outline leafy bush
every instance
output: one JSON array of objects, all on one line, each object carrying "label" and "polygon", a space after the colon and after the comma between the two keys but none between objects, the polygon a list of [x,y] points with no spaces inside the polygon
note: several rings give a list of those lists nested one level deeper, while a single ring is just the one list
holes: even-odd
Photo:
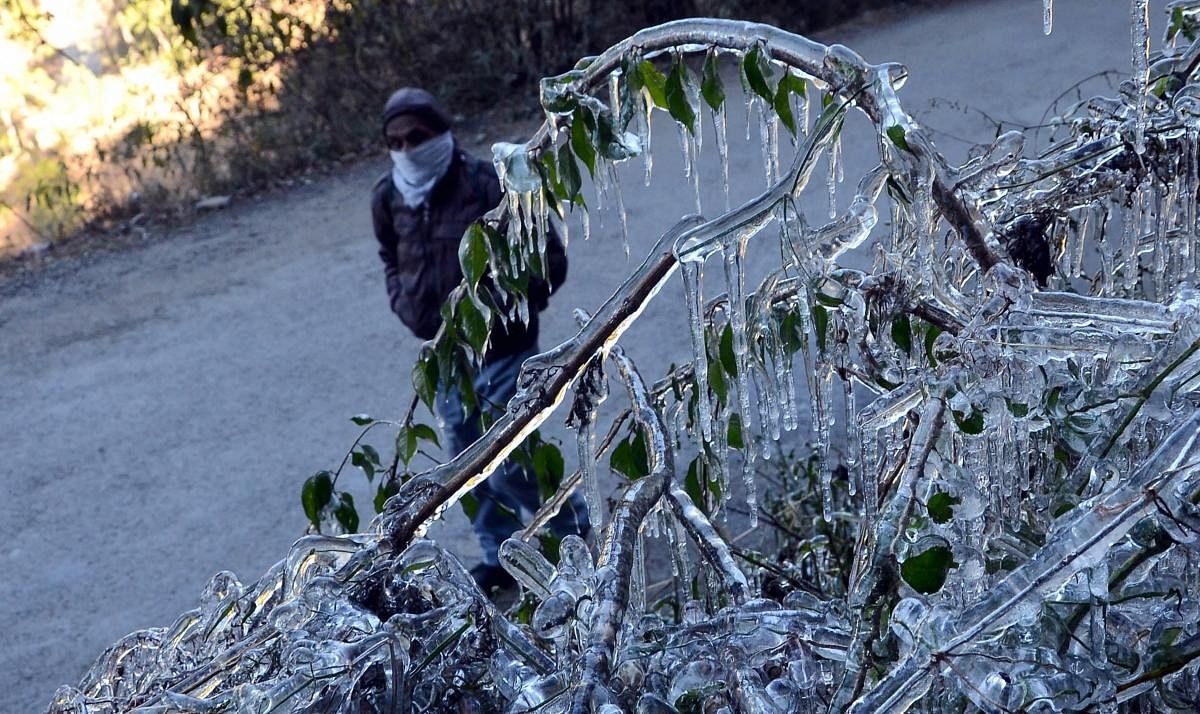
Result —
[{"label": "leafy bush", "polygon": [[[1200,512],[1200,299],[1196,294],[1200,147],[1199,42],[1135,60],[1135,75],[1118,98],[1093,98],[1065,114],[1051,148],[1027,157],[1022,133],[1006,132],[962,166],[950,167],[897,99],[904,71],[764,25],[698,20],[650,27],[541,86],[547,122],[527,144],[496,146],[507,201],[462,237],[463,281],[444,308],[445,323],[414,369],[414,389],[429,407],[436,384],[462,382],[477,363],[496,321],[523,319],[522,279],[540,271],[539,251],[548,213],[583,209],[581,173],[604,177],[616,162],[647,156],[649,115],[663,111],[675,121],[688,159],[696,155],[695,123],[709,113],[720,138],[730,97],[719,66],[734,61],[764,136],[767,190],[715,219],[682,218],[571,339],[524,364],[518,393],[485,436],[453,460],[405,481],[362,535],[308,537],[252,587],[219,573],[195,610],[167,629],[132,634],[105,654],[77,689],[60,689],[55,711],[123,710],[137,704],[205,710],[652,712],[735,711],[1191,711],[1200,697],[1197,553]],[[524,587],[529,605],[503,614],[478,591],[459,561],[420,534],[556,411],[569,392],[581,458],[545,510],[501,548],[501,561]],[[648,384],[618,344],[624,332],[678,269],[685,285],[693,350],[691,362]],[[720,515],[744,501],[753,526],[766,473],[756,463],[782,432],[797,428],[804,393],[813,418],[814,457],[782,467],[766,515],[793,534],[778,559],[742,552],[722,534]],[[570,488],[592,491],[603,454],[627,480],[610,512],[592,511],[604,534],[595,554],[578,538],[563,538],[554,564],[528,542]],[[851,109],[865,114],[880,164],[865,173],[847,207],[817,226],[807,189],[821,157],[834,210],[843,119]],[[663,539],[673,556],[674,611],[647,602],[643,549],[647,537]],[[594,431],[608,373],[618,378],[629,400],[616,428],[597,445]],[[749,291],[742,261],[752,247],[780,255],[778,268]],[[876,247],[870,272],[843,267],[848,255],[868,244]],[[486,267],[511,294],[504,302],[477,288]],[[795,160],[783,167],[777,148],[794,136]],[[720,264],[719,289],[703,273],[709,257]],[[320,481],[324,505],[342,501]],[[1200,14],[1200,3],[1183,3],[1184,18]]]}]

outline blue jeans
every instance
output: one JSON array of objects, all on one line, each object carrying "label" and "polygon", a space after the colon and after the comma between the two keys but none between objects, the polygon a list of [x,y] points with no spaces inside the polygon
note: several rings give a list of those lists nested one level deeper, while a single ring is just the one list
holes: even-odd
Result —
[{"label": "blue jeans", "polygon": [[[512,515],[520,518],[523,510],[531,515],[537,511],[541,502],[536,476],[509,458],[488,479],[473,489],[472,494],[480,505],[472,523],[483,553],[483,562],[489,565],[498,565],[497,552],[500,544],[524,525]],[[476,374],[473,383],[482,409],[487,409],[492,414],[501,414],[516,391],[517,378],[522,362],[540,351],[536,345],[520,353],[488,362]],[[481,434],[478,412],[464,416],[459,389],[454,386],[437,393],[437,409],[444,422],[449,452],[455,455],[480,438]],[[570,533],[585,535],[589,529],[586,508],[581,495],[577,490],[549,523],[551,530],[560,537]]]}]

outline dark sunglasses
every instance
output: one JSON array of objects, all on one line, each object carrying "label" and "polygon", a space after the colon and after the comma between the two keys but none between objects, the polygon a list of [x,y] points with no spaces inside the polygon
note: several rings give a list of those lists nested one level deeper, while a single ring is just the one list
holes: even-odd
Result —
[{"label": "dark sunglasses", "polygon": [[385,143],[388,149],[394,151],[401,151],[413,148],[432,138],[434,134],[428,130],[423,128],[414,128],[400,135],[389,135],[385,136]]}]

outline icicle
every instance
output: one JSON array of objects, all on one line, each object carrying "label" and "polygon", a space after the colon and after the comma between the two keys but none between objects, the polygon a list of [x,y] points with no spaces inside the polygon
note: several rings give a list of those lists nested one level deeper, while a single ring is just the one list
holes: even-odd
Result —
[{"label": "icicle", "polygon": [[745,96],[746,117],[745,132],[745,139],[748,143],[751,139],[751,127],[753,123],[753,111],[757,102],[757,95],[748,89],[744,92]]},{"label": "icicle", "polygon": [[577,443],[580,467],[584,489],[584,495],[590,522],[595,529],[599,529],[604,522],[604,511],[600,496],[599,481],[594,455],[595,451],[595,428],[594,421],[586,420],[577,426]]},{"label": "icicle", "polygon": [[675,122],[678,134],[683,160],[684,177],[690,179],[692,176],[693,171],[692,162],[692,155],[690,150],[689,131],[685,125],[679,122]]},{"label": "icicle", "polygon": [[796,389],[791,359],[781,357],[777,364],[777,369],[781,370],[783,386],[783,398],[784,408],[783,429],[790,432],[798,428],[798,407],[796,397]]},{"label": "icicle", "polygon": [[842,380],[844,392],[845,420],[846,440],[847,444],[846,465],[849,476],[848,483],[850,496],[856,495],[856,484],[858,472],[861,464],[861,436],[857,414],[856,399],[851,378]]},{"label": "icicle", "polygon": [[611,115],[615,121],[621,116],[620,93],[620,72],[611,72],[608,79],[609,101],[609,106]]},{"label": "icicle", "polygon": [[774,111],[767,111],[765,107],[760,114],[759,128],[761,149],[766,183],[768,187],[775,183],[777,170],[772,160],[776,152],[772,151],[771,134],[771,119],[776,118]]},{"label": "icicle", "polygon": [[689,558],[687,550],[687,537],[681,522],[676,519],[672,518],[672,527],[668,535],[672,548],[672,558],[673,568],[687,595],[690,596],[691,573],[689,567]]},{"label": "icicle", "polygon": [[590,240],[591,231],[590,228],[590,211],[588,210],[581,211],[581,216],[583,227],[584,240],[586,241]]},{"label": "icicle", "polygon": [[[743,295],[744,277],[742,264],[748,235],[736,235],[725,239],[723,247],[724,265],[735,360],[737,364],[737,385],[739,409],[744,433],[749,433],[751,410],[749,383],[751,365],[746,329],[746,319]],[[743,474],[747,500],[751,515],[751,528],[757,523],[757,498],[756,485],[751,465],[753,451],[747,448],[744,452]]]},{"label": "icicle", "polygon": [[799,113],[796,118],[798,131],[793,140],[796,144],[799,140],[799,133],[807,134],[809,130],[810,112],[810,101],[809,96],[812,91],[811,85],[806,83],[807,89],[804,96],[800,100],[798,109]]},{"label": "icicle", "polygon": [[840,136],[831,144],[827,158],[827,167],[826,184],[828,195],[828,214],[830,219],[836,219],[838,214],[837,199],[837,188],[839,168]]},{"label": "icicle", "polygon": [[704,334],[704,324],[701,285],[702,263],[695,261],[681,261],[680,266],[686,293],[689,324],[692,339],[693,361],[693,368],[697,391],[698,416],[703,437],[706,442],[712,442],[712,410],[708,395],[707,356]]},{"label": "icicle", "polygon": [[1079,278],[1083,273],[1084,248],[1089,242],[1097,208],[1093,205],[1088,205],[1083,210],[1082,220],[1079,227],[1072,255],[1067,258],[1068,273],[1071,278]]},{"label": "icicle", "polygon": [[828,523],[832,522],[833,501],[832,482],[832,469],[829,456],[830,436],[830,417],[829,408],[831,401],[832,369],[828,364],[820,363],[816,377],[817,383],[813,395],[814,403],[813,418],[817,425],[817,436],[820,453],[819,471],[822,496],[822,511],[824,520]]},{"label": "icicle", "polygon": [[629,588],[629,609],[636,614],[641,613],[645,608],[646,585],[645,568],[644,541],[643,535],[640,531],[635,535],[633,555],[633,565]]},{"label": "icicle", "polygon": [[630,256],[630,248],[628,224],[628,218],[622,191],[619,172],[613,163],[611,167],[612,174],[610,178],[615,198],[616,208],[619,214],[623,248],[627,261]]},{"label": "icicle", "polygon": [[641,141],[643,162],[644,166],[644,185],[648,188],[651,184],[653,166],[652,145],[652,131],[653,105],[643,99],[646,108],[645,113],[640,115],[641,126],[644,127],[644,132],[638,137]]},{"label": "icicle", "polygon": [[1136,95],[1135,142],[1135,149],[1138,154],[1145,153],[1145,132],[1147,125],[1147,96],[1149,77],[1149,63],[1150,45],[1148,0],[1131,0],[1132,72]]},{"label": "icicle", "polygon": [[1051,34],[1053,27],[1053,0],[1043,0],[1043,28],[1044,34],[1048,36]]},{"label": "icicle", "polygon": [[725,211],[729,212],[731,207],[729,187],[729,163],[727,139],[727,117],[724,103],[721,108],[712,112],[712,116],[714,127],[714,135],[721,169],[722,185]]}]

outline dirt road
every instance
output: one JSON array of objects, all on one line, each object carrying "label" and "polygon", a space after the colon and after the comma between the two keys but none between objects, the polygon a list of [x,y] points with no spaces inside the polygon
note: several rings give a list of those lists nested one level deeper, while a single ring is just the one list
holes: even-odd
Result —
[{"label": "dirt road", "polygon": [[[315,470],[335,466],[354,437],[353,414],[396,415],[409,399],[408,371],[418,345],[388,311],[367,212],[367,191],[384,164],[373,161],[279,197],[240,203],[160,242],[96,258],[58,262],[27,284],[0,292],[0,612],[0,712],[42,711],[58,684],[75,682],[104,647],[133,629],[166,624],[195,603],[210,574],[227,568],[249,583],[283,554],[305,526],[298,495],[301,481]],[[1104,69],[1125,70],[1129,63],[1128,2],[1058,0],[1055,33],[1042,37],[1040,4],[1029,0],[987,0],[827,33],[822,39],[850,45],[870,61],[897,60],[909,65],[912,77],[900,97],[952,156],[963,148],[951,135],[985,141],[995,131],[983,116],[1036,125],[1049,103],[1075,81]],[[571,235],[571,277],[544,320],[543,346],[571,334],[571,306],[596,307],[631,267],[621,249],[618,224],[610,213],[586,244],[577,225]],[[634,254],[694,203],[682,177],[674,129],[657,125],[653,183],[643,189],[639,162],[622,174]],[[687,356],[678,286],[662,295],[625,340],[648,375]],[[743,141],[744,115],[735,97],[730,119],[734,197],[752,195],[764,184],[757,142]],[[874,158],[874,142],[858,124],[847,128],[845,205],[853,183]],[[463,518],[457,513],[434,531],[470,562],[478,555]],[[719,208],[710,137],[703,164],[706,213]],[[1156,1],[1153,27],[1161,37],[1165,15]],[[773,258],[769,247],[755,258],[760,269]],[[934,98],[954,100],[972,111],[958,109]]]}]

